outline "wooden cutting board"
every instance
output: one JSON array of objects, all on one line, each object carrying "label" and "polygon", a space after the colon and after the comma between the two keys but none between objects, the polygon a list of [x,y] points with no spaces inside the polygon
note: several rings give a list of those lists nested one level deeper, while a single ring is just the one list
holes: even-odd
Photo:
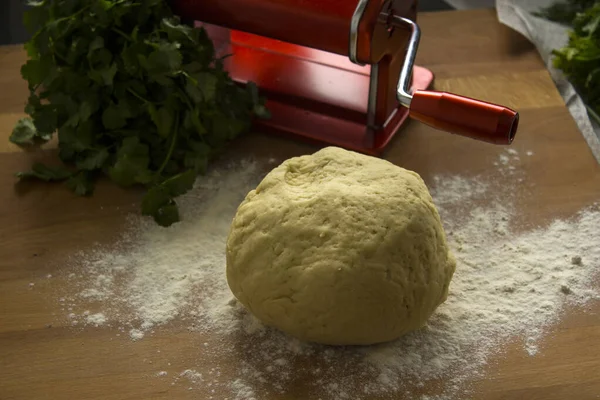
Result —
[{"label": "wooden cutting board", "polygon": [[[53,151],[25,153],[8,143],[7,139],[16,120],[21,116],[27,88],[18,73],[26,55],[19,47],[0,47],[0,399],[181,399],[206,398],[204,394],[151,377],[169,359],[168,368],[178,372],[192,361],[195,346],[206,338],[196,338],[176,323],[137,343],[109,328],[73,330],[56,300],[58,288],[65,289],[67,282],[55,277],[50,285],[43,279],[59,270],[64,260],[76,251],[88,248],[94,243],[111,243],[122,228],[127,212],[138,212],[140,192],[120,190],[106,181],[100,183],[94,196],[88,199],[77,198],[62,186],[38,183],[15,186],[14,172],[25,169],[36,159],[53,159]],[[572,119],[534,47],[520,36],[499,24],[493,10],[428,13],[420,15],[423,37],[417,63],[433,70],[436,75],[435,88],[503,104],[518,110],[521,116],[520,127],[513,148],[522,153],[533,151],[536,157],[528,157],[518,165],[524,183],[516,187],[523,226],[547,223],[556,217],[569,217],[582,208],[600,200],[600,169]],[[504,355],[493,358],[483,377],[474,381],[472,399],[597,399],[600,390],[600,304],[592,304],[591,313],[569,312],[541,343],[541,355],[528,357],[517,342],[508,346]],[[492,164],[506,149],[439,132],[412,121],[395,139],[384,157],[394,163],[416,171],[429,183],[435,174],[443,173],[476,176],[496,167]],[[253,134],[236,141],[227,156],[233,158],[242,152],[282,160],[291,156],[315,152],[315,147],[272,136]],[[299,387],[278,398],[294,399],[304,391]]]}]

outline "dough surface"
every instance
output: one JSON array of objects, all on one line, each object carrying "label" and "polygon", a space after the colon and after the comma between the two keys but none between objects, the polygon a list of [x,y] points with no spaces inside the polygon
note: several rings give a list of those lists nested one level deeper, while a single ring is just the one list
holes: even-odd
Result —
[{"label": "dough surface", "polygon": [[266,325],[277,328],[301,340],[333,345],[365,345],[389,341],[424,325],[432,313],[446,298],[456,262],[448,247],[438,212],[424,183],[417,173],[395,166],[387,161],[334,147],[327,147],[312,155],[290,158],[271,171],[240,205],[233,220],[227,242],[227,280],[233,294],[251,313]]}]

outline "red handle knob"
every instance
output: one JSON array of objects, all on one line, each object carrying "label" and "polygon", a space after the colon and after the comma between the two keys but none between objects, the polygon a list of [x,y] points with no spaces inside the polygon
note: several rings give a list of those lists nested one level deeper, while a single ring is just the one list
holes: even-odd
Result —
[{"label": "red handle knob", "polygon": [[479,140],[497,144],[511,144],[516,134],[519,117],[518,113],[506,107],[444,92],[424,91],[415,91],[410,106],[410,113],[411,117],[435,128]]}]

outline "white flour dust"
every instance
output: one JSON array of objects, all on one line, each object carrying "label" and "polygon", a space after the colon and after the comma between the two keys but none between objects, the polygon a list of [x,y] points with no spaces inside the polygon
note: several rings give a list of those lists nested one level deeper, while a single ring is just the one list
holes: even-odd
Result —
[{"label": "white flour dust", "polygon": [[101,313],[97,313],[95,314],[87,315],[86,318],[86,322],[87,324],[91,324],[97,326],[103,325],[106,321],[106,317]]},{"label": "white flour dust", "polygon": [[[133,218],[130,229],[115,247],[84,252],[74,257],[70,278],[76,290],[60,302],[73,320],[100,326],[108,322],[135,340],[145,340],[164,326],[174,323],[192,331],[196,361],[182,371],[169,371],[174,383],[203,393],[203,398],[238,400],[262,399],[268,393],[285,393],[293,390],[300,397],[319,399],[397,398],[398,394],[425,399],[453,399],[467,390],[469,381],[483,374],[490,356],[501,352],[507,341],[521,340],[525,351],[534,356],[545,331],[559,319],[566,304],[581,305],[599,296],[591,282],[600,267],[600,246],[593,246],[591,238],[600,237],[600,210],[592,208],[581,212],[569,220],[555,221],[528,232],[514,231],[519,219],[512,196],[515,183],[494,186],[500,172],[478,177],[438,176],[433,179],[431,191],[444,222],[449,241],[458,262],[447,301],[436,311],[425,328],[391,343],[369,347],[330,347],[302,343],[264,326],[244,310],[232,297],[225,279],[225,243],[232,217],[245,194],[260,181],[265,171],[251,162],[213,172],[198,181],[195,189],[181,200],[182,222],[166,230],[145,219]],[[506,171],[509,164],[522,161],[517,152],[512,150],[502,155],[497,163]],[[102,313],[84,315],[91,304]]]}]

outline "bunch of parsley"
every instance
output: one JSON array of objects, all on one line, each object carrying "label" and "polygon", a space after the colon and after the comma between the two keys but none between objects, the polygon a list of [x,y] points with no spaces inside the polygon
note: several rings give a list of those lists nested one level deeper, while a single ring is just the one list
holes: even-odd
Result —
[{"label": "bunch of parsley", "polygon": [[554,58],[553,63],[556,68],[561,69],[582,98],[588,109],[590,116],[600,123],[600,0],[570,0],[566,2],[557,3],[540,11],[537,15],[559,23],[571,26],[568,43],[565,47],[553,51]]},{"label": "bunch of parsley", "polygon": [[191,189],[198,174],[203,174],[209,161],[225,147],[228,142],[249,128],[254,117],[269,117],[255,85],[238,86],[224,69],[223,59],[216,56],[213,44],[204,29],[181,24],[164,0],[42,0],[29,2],[30,9],[25,13],[25,23],[34,35],[25,45],[29,58],[20,71],[29,84],[30,95],[25,110],[30,117],[21,119],[16,125],[9,140],[21,146],[34,146],[47,141],[57,132],[59,153],[63,166],[53,167],[37,163],[30,171],[17,173],[21,179],[40,179],[46,181],[64,181],[79,196],[93,193],[95,181],[102,173],[121,186],[143,185],[148,189],[142,200],[142,214],[152,216],[161,226],[168,226],[180,220],[175,198]]}]

